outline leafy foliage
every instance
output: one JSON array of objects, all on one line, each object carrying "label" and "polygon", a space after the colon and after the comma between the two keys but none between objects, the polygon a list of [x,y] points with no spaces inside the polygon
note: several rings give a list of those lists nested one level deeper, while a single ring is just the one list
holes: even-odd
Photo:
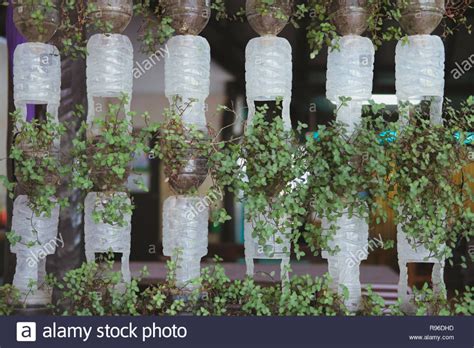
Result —
[{"label": "leafy foliage", "polygon": [[100,264],[92,262],[82,264],[80,268],[68,271],[61,282],[55,279],[50,280],[51,284],[62,290],[62,296],[57,303],[55,311],[58,312],[63,306],[68,309],[56,314],[69,315],[89,316],[120,315],[137,315],[138,297],[139,293],[138,280],[134,279],[130,283],[126,285],[124,291],[117,287],[121,282],[121,272],[113,272],[113,261],[107,261]]},{"label": "leafy foliage", "polygon": [[[130,204],[128,196],[114,193],[119,192],[127,192],[126,184],[130,171],[130,164],[136,154],[149,152],[149,130],[146,126],[137,136],[132,133],[133,119],[138,116],[133,112],[124,115],[124,105],[128,103],[128,96],[122,96],[117,103],[110,103],[103,117],[95,118],[90,126],[84,121],[77,135],[73,141],[74,149],[73,153],[75,157],[72,186],[87,192],[104,192],[109,199],[101,202],[103,209],[96,209],[94,213],[94,219],[105,223],[121,225],[125,224],[124,217],[131,213],[133,208]],[[76,110],[76,116],[82,117],[83,113],[82,106]],[[147,124],[149,118],[147,114],[141,115]]]},{"label": "leafy foliage", "polygon": [[201,129],[192,124],[185,123],[182,118],[184,113],[191,108],[195,101],[191,99],[187,101],[183,102],[180,97],[176,97],[170,107],[165,109],[163,115],[164,119],[163,122],[153,124],[151,130],[155,145],[152,150],[152,155],[164,161],[164,169],[166,177],[166,181],[176,179],[189,160],[200,159],[198,158],[207,159],[212,149],[212,144],[214,140],[209,137],[213,132],[212,128],[208,126],[203,129]]},{"label": "leafy foliage", "polygon": [[[303,163],[304,152],[296,134],[290,130],[285,130],[282,118],[277,114],[282,110],[280,105],[273,114],[269,113],[267,104],[257,108],[251,125],[247,125],[245,135],[240,142],[236,141],[221,144],[221,149],[211,157],[217,183],[233,192],[237,193],[246,206],[245,217],[254,227],[253,236],[262,246],[274,241],[278,244],[282,244],[284,240],[292,240],[296,247],[299,237],[299,231],[305,220],[307,213],[304,200],[306,196],[302,190],[298,190],[297,182],[305,173]],[[268,255],[274,251],[268,250]],[[289,253],[290,249],[283,252]]]},{"label": "leafy foliage", "polygon": [[171,25],[172,21],[170,17],[165,15],[163,7],[160,3],[156,4],[148,0],[141,0],[134,3],[134,14],[139,15],[143,18],[139,33],[139,39],[142,45],[141,49],[145,53],[153,54],[158,50],[160,45],[164,44],[173,34],[174,30]]},{"label": "leafy foliage", "polygon": [[59,143],[61,136],[65,131],[65,127],[55,121],[51,115],[47,114],[44,121],[36,119],[30,122],[25,121],[22,112],[18,111],[11,114],[14,128],[15,139],[11,148],[9,158],[14,161],[14,171],[18,183],[11,182],[5,177],[0,178],[2,182],[10,192],[12,198],[15,193],[28,195],[30,208],[36,216],[44,215],[49,216],[56,205],[66,206],[68,203],[66,198],[57,197],[58,189],[61,184],[61,180],[69,171],[69,167],[61,162],[59,148]]},{"label": "leafy foliage", "polygon": [[15,308],[20,305],[20,294],[18,290],[11,285],[7,285],[0,286],[0,315],[2,316],[6,315],[10,315],[14,312]]},{"label": "leafy foliage", "polygon": [[[334,293],[330,287],[330,280],[327,276],[313,278],[308,275],[293,277],[286,287],[278,283],[263,285],[248,277],[243,280],[232,281],[226,274],[219,258],[215,256],[215,264],[202,269],[201,278],[192,281],[202,286],[191,293],[184,295],[176,285],[175,281],[176,263],[169,260],[167,278],[164,282],[143,289],[139,287],[140,278],[148,274],[146,269],[142,270],[140,277],[120,289],[121,273],[114,271],[113,262],[109,260],[99,266],[97,263],[84,263],[80,268],[67,272],[62,280],[50,278],[48,283],[62,290],[60,300],[52,307],[55,314],[87,316],[94,315],[141,315],[170,316],[186,314],[192,314],[200,316],[296,316],[333,316],[352,315],[343,304],[344,298]],[[462,293],[456,291],[455,296],[450,300],[443,299],[433,292],[427,284],[420,290],[415,289],[414,305],[417,315],[472,315],[474,311],[473,288],[466,287]],[[363,296],[362,309],[356,314],[370,316],[395,315],[406,315],[401,308],[401,303],[386,307],[383,299],[368,286],[367,293]],[[0,315],[8,315],[12,313],[17,296],[14,288],[10,286],[0,287],[0,300]]]},{"label": "leafy foliage", "polygon": [[[462,130],[453,119],[445,125],[432,125],[429,120],[429,108],[424,108],[422,103],[413,112],[407,125],[403,127],[397,140],[391,148],[391,156],[395,164],[394,170],[390,176],[390,185],[395,189],[395,194],[391,202],[394,211],[399,213],[396,219],[414,246],[422,244],[435,256],[449,258],[460,239],[465,238],[469,240],[474,234],[473,226],[474,216],[469,203],[473,200],[472,179],[466,171],[466,167],[469,162],[468,147],[464,144],[465,134]],[[468,122],[471,130],[474,120],[472,107],[469,115],[463,115],[464,122]],[[455,134],[463,134],[461,141],[456,139]],[[461,180],[457,181],[454,176],[461,172]],[[446,248],[441,247],[446,243]]]},{"label": "leafy foliage", "polygon": [[[455,291],[455,295],[450,301],[445,296],[432,290],[426,282],[421,289],[414,288],[413,300],[411,304],[414,308],[414,314],[418,316],[424,316],[428,315],[433,316],[437,316],[474,315],[474,287],[468,287],[467,285],[462,293],[457,290]],[[404,312],[400,309],[395,309],[395,311]]]},{"label": "leafy foliage", "polygon": [[[112,260],[100,266],[95,263],[84,263],[80,268],[67,272],[62,281],[51,279],[50,283],[62,290],[62,296],[54,309],[57,314],[86,316],[93,315],[179,315],[185,313],[204,316],[213,315],[223,316],[266,315],[326,315],[331,316],[348,314],[340,297],[329,289],[329,281],[327,277],[313,279],[308,276],[293,278],[290,289],[282,289],[280,284],[265,286],[256,284],[253,279],[231,281],[225,273],[224,268],[219,263],[220,259],[216,257],[216,264],[203,269],[201,277],[194,282],[202,284],[202,290],[198,289],[185,296],[176,286],[175,280],[176,262],[168,261],[168,276],[164,282],[147,288],[141,291],[138,286],[139,279],[134,279],[124,290],[117,287],[120,282],[120,272],[114,272]],[[147,274],[146,269],[142,271],[142,276]],[[63,307],[69,308],[65,311],[59,309]]]},{"label": "leafy foliage", "polygon": [[323,231],[321,226],[312,227],[306,233],[307,239],[313,241],[310,245],[313,251],[319,243],[327,251],[329,239],[337,232],[336,222],[347,208],[349,216],[355,215],[368,220],[375,215],[377,224],[386,219],[386,212],[379,202],[388,198],[389,190],[386,179],[390,170],[390,159],[386,147],[381,146],[380,130],[386,125],[381,116],[374,119],[366,118],[353,134],[349,134],[344,124],[334,122],[330,127],[320,126],[316,136],[309,136],[306,143],[308,179],[306,185],[310,198],[311,210],[317,217],[326,221],[327,230]]}]

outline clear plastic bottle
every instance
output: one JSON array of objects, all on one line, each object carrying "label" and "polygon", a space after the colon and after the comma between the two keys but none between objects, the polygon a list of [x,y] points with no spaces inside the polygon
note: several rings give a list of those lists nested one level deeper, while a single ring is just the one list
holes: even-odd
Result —
[{"label": "clear plastic bottle", "polygon": [[[357,35],[348,35],[340,38],[338,42],[333,42],[339,47],[329,51],[328,58],[328,62],[326,88],[326,97],[339,108],[337,119],[347,124],[349,133],[353,132],[358,123],[360,123],[362,111],[362,102],[369,100],[372,96],[373,76],[375,53],[375,49],[373,44],[370,39]],[[341,106],[340,97],[350,97],[351,99],[346,106]]]},{"label": "clear plastic bottle", "polygon": [[[170,39],[167,44],[169,55],[165,56],[165,93],[171,104],[178,108],[178,112],[182,114],[182,118],[185,123],[194,125],[199,128],[206,128],[206,99],[209,95],[210,81],[210,46],[206,39],[200,36],[188,35],[179,35]],[[177,98],[176,105],[173,104],[173,98]]]},{"label": "clear plastic bottle", "polygon": [[26,121],[27,113],[27,104],[33,104],[40,105],[47,104],[47,111],[58,123],[58,110],[60,102],[61,90],[61,61],[58,49],[52,45],[36,42],[30,42],[18,45],[15,50],[14,55],[14,67],[13,71],[14,95],[15,106],[17,110],[20,110]]},{"label": "clear plastic bottle", "polygon": [[[244,225],[245,255],[248,276],[253,277],[254,275],[254,259],[260,259],[281,260],[280,269],[280,278],[283,283],[289,281],[289,271],[291,247],[291,243],[289,238],[291,231],[286,229],[285,233],[279,232],[275,233],[272,238],[266,241],[265,245],[261,245],[258,240],[259,239],[253,237],[254,223],[245,219]],[[260,220],[272,225],[275,230],[277,230],[274,221],[263,216],[262,216]]]},{"label": "clear plastic bottle", "polygon": [[433,124],[442,124],[442,105],[444,94],[444,84],[445,52],[444,45],[440,37],[433,35],[413,35],[408,37],[408,43],[403,41],[399,41],[396,48],[396,91],[399,101],[410,101],[411,103],[416,104],[423,100],[431,100],[431,120]]},{"label": "clear plastic bottle", "polygon": [[[270,102],[281,100],[282,104],[282,118],[285,130],[291,130],[290,108],[292,93],[292,48],[288,40],[274,35],[282,29],[286,23],[279,23],[277,30],[271,34],[266,34],[249,41],[246,48],[246,93],[248,109],[247,125],[251,126],[256,112],[255,102]],[[254,259],[274,259],[281,260],[281,269],[280,276],[283,283],[289,282],[289,257],[291,250],[291,244],[288,236],[282,233],[276,233],[271,240],[266,241],[266,245],[262,245],[252,236],[255,227],[253,222],[244,220],[245,256],[248,276],[254,276]],[[256,5],[247,2],[248,10]],[[261,220],[271,222],[262,215]],[[280,238],[283,243],[277,243]],[[262,18],[257,18],[257,23]]]},{"label": "clear plastic bottle", "polygon": [[[434,292],[440,295],[445,295],[446,288],[444,281],[445,258],[439,259],[434,257],[432,253],[422,245],[418,245],[416,241],[410,240],[404,231],[400,223],[397,227],[397,248],[400,273],[398,288],[398,296],[402,303],[402,308],[408,313],[414,313],[415,310],[411,302],[413,295],[408,293],[408,272],[407,263],[433,263],[432,276],[432,284]],[[440,251],[444,250],[445,246],[444,244],[440,246]]]},{"label": "clear plastic bottle", "polygon": [[255,114],[255,101],[274,101],[281,98],[283,106],[282,117],[286,130],[291,130],[290,107],[292,92],[292,49],[290,43],[286,39],[270,35],[251,39],[246,48],[246,88],[247,102],[249,110],[248,117],[248,122],[250,125]]},{"label": "clear plastic bottle", "polygon": [[46,257],[55,253],[56,248],[60,242],[60,238],[58,238],[58,227],[60,208],[57,204],[53,209],[49,218],[46,215],[36,216],[29,206],[29,198],[25,195],[21,195],[15,198],[12,222],[12,230],[22,239],[11,247],[11,252],[16,254],[17,261],[13,284],[21,293],[25,302],[30,305],[44,305],[51,302],[51,290],[45,285],[46,268]]},{"label": "clear plastic bottle", "polygon": [[[94,192],[90,192],[86,197],[84,206],[85,214],[84,224],[85,238],[85,251],[87,262],[94,262],[96,253],[104,253],[113,252],[122,254],[121,265],[121,269],[123,281],[127,283],[131,281],[131,277],[129,265],[129,261],[131,242],[131,215],[126,215],[124,218],[127,223],[126,226],[114,225],[103,223],[96,223],[93,218],[94,211],[100,211],[104,209],[104,205],[109,198],[109,194]],[[128,198],[128,194],[124,192],[116,192],[112,194],[127,197],[129,205],[131,203],[130,198]]]},{"label": "clear plastic bottle", "polygon": [[93,124],[96,114],[100,114],[103,110],[107,110],[108,105],[97,105],[96,102],[101,100],[101,98],[120,98],[123,94],[128,96],[128,103],[124,105],[125,117],[129,117],[130,108],[133,86],[133,47],[130,40],[127,36],[119,34],[95,34],[89,40],[87,46],[88,53],[87,60],[87,83],[88,105],[88,112],[87,121],[89,125]]},{"label": "clear plastic bottle", "polygon": [[163,255],[175,258],[177,262],[176,278],[177,286],[190,290],[194,289],[196,285],[192,281],[200,277],[200,264],[201,258],[208,254],[208,229],[209,209],[202,197],[188,196],[171,196],[165,200],[163,208]]},{"label": "clear plastic bottle", "polygon": [[[365,218],[355,216],[349,217],[349,213],[346,209],[336,223],[337,231],[329,245],[330,249],[333,250],[337,247],[339,250],[333,255],[327,251],[322,251],[322,257],[328,259],[328,270],[333,282],[332,287],[340,293],[342,293],[341,285],[345,286],[348,290],[349,296],[345,303],[349,310],[355,311],[359,308],[361,299],[360,266],[360,262],[368,258],[368,241],[369,229]],[[329,228],[327,220],[323,218],[322,223],[323,230]]]}]

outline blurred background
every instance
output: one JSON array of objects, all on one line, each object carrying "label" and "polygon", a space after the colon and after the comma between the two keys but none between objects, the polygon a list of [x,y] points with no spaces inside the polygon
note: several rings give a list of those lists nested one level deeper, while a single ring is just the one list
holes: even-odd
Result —
[{"label": "blurred background", "polygon": [[[229,22],[212,19],[201,35],[209,41],[212,55],[211,72],[211,91],[208,100],[207,120],[217,129],[234,122],[233,114],[216,113],[217,105],[222,104],[230,106],[244,119],[246,115],[245,98],[245,48],[248,41],[257,35],[246,22]],[[131,268],[136,270],[145,264],[151,265],[149,281],[162,278],[164,270],[161,243],[162,203],[172,193],[165,182],[160,161],[150,159],[144,155],[133,164],[138,173],[144,178],[150,192],[142,192],[130,184],[136,208],[133,218]],[[333,118],[333,106],[325,97],[327,51],[323,51],[315,59],[311,59],[303,23],[301,30],[288,25],[281,35],[289,40],[293,49],[293,96],[291,108],[291,117],[294,126],[299,121],[308,124],[312,131],[319,124],[325,124]],[[160,120],[163,109],[169,105],[164,95],[164,47],[153,56],[140,53],[140,44],[137,39],[141,18],[134,18],[124,34],[132,40],[135,50],[135,65],[142,73],[135,76],[132,109],[138,113],[149,111],[153,121]],[[474,93],[474,38],[465,31],[461,31],[446,39],[446,79],[445,96],[457,104]],[[222,203],[234,219],[220,226],[210,226],[209,237],[209,259],[217,254],[229,263],[228,270],[237,277],[244,275],[243,224],[243,206],[235,201],[232,195],[226,194]],[[59,231],[66,236],[66,246],[48,260],[48,270],[62,274],[64,270],[78,265],[84,259],[80,215],[79,211],[67,211]],[[373,251],[361,269],[362,283],[375,283],[386,298],[393,298],[398,277],[396,249],[385,251],[378,249]],[[11,70],[9,66],[6,41],[6,9],[0,6],[0,158],[4,160],[7,150],[8,129],[7,113],[13,109],[12,98]],[[386,43],[376,52],[373,97],[378,102],[383,102],[396,112],[395,82],[395,42]],[[85,89],[84,61],[65,60],[63,64],[63,87],[62,104],[77,102],[84,103]],[[14,269],[14,258],[9,252],[4,233],[8,228],[7,214],[8,204],[4,190],[0,187],[0,279],[10,282]],[[456,261],[474,250],[465,243],[459,245],[455,258],[455,266],[447,266],[446,281],[448,288],[452,289],[473,283],[474,277],[471,262],[467,270],[456,265]],[[309,256],[298,262],[293,262],[295,273],[320,274],[326,270],[326,262],[318,257]],[[430,266],[417,264],[410,266],[409,280],[411,284],[419,284],[430,279]],[[396,239],[396,230],[390,218],[387,223],[371,227],[371,237],[381,236],[383,240]],[[226,1],[229,12],[236,12],[246,1]],[[470,61],[472,68],[459,77],[455,71],[465,61]],[[236,123],[224,136],[241,134],[243,127],[242,123]],[[261,262],[262,270],[278,270],[275,264]],[[0,164],[0,175],[6,173],[6,161],[2,160]],[[470,23],[474,23],[472,8],[467,15]],[[80,201],[80,195],[71,192],[71,196]]]}]

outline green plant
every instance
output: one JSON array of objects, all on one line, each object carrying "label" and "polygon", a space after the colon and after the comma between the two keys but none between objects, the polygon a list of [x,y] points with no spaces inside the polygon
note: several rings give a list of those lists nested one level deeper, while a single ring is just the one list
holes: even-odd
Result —
[{"label": "green plant", "polygon": [[470,35],[472,32],[472,24],[470,24],[466,15],[467,11],[474,8],[474,5],[471,0],[462,0],[460,1],[447,1],[446,6],[446,10],[443,22],[442,21],[443,32],[442,36],[445,37],[452,35],[457,31],[464,28]]},{"label": "green plant", "polygon": [[[84,263],[78,268],[67,272],[62,280],[50,279],[50,284],[62,290],[62,296],[53,308],[56,314],[67,315],[89,316],[96,315],[102,316],[109,315],[138,315],[137,308],[139,293],[138,280],[134,279],[127,285],[123,291],[117,288],[121,281],[121,272],[113,272],[113,261],[108,259],[99,264],[94,262],[90,263]],[[65,311],[60,308],[67,308]]]},{"label": "green plant", "polygon": [[[464,315],[469,316],[474,315],[474,288],[466,286],[462,293],[456,290],[453,297],[451,299],[447,299],[445,295],[437,293],[431,289],[428,283],[425,283],[420,289],[414,288],[413,291],[413,299],[410,303],[414,309],[414,314],[418,316],[451,316]],[[399,302],[390,308],[390,313],[393,315],[405,315],[405,313],[400,302]]]},{"label": "green plant", "polygon": [[[474,215],[469,205],[473,198],[472,185],[472,178],[464,171],[469,161],[467,147],[464,143],[465,135],[455,121],[451,120],[445,125],[432,125],[429,120],[429,109],[423,101],[418,107],[414,108],[407,125],[402,128],[391,149],[395,167],[390,178],[390,185],[394,188],[395,194],[391,202],[394,211],[398,213],[396,220],[402,227],[412,245],[423,245],[435,256],[439,258],[445,257],[449,259],[459,240],[463,238],[470,239],[474,232],[472,228]],[[459,124],[464,128],[463,123],[468,122],[471,130],[473,121],[472,112],[468,115],[460,115],[464,120]],[[455,180],[455,174],[462,173],[461,180]],[[462,134],[460,140],[456,140],[455,134]]]},{"label": "green plant", "polygon": [[94,3],[72,0],[59,0],[59,8],[61,21],[58,30],[60,34],[60,49],[62,53],[75,59],[80,58],[86,58],[87,54],[87,31],[111,32],[112,24],[99,17],[93,15],[97,8]]},{"label": "green plant", "polygon": [[11,285],[7,284],[0,287],[0,316],[10,315],[14,312],[15,308],[20,305],[20,294],[18,290]]},{"label": "green plant", "polygon": [[164,163],[164,169],[167,181],[176,179],[180,172],[190,159],[203,158],[208,158],[211,149],[212,139],[208,136],[213,131],[209,126],[204,129],[200,129],[194,125],[185,123],[182,118],[184,113],[190,108],[195,101],[191,99],[183,103],[180,97],[176,97],[173,101],[170,107],[165,109],[163,115],[164,119],[163,122],[153,125],[153,137],[156,141],[152,152],[154,156],[160,158]]},{"label": "green plant", "polygon": [[[320,219],[325,219],[326,227],[307,223],[305,232],[306,240],[314,253],[319,248],[329,250],[328,243],[337,230],[337,220],[346,209],[350,216],[354,215],[367,219],[375,216],[376,224],[386,220],[386,213],[381,204],[381,200],[388,199],[389,189],[386,180],[390,171],[390,156],[387,148],[392,145],[381,146],[380,133],[387,127],[393,129],[394,125],[387,125],[380,114],[383,107],[372,103],[372,117],[365,117],[353,134],[349,134],[345,124],[334,122],[329,126],[320,126],[317,132],[306,138],[306,164],[308,175],[305,185],[308,192],[308,210]],[[341,108],[348,101],[343,101]]]},{"label": "green plant", "polygon": [[[303,154],[297,135],[292,130],[285,130],[282,118],[278,115],[281,111],[281,105],[277,102],[277,108],[272,115],[267,105],[258,107],[251,125],[247,125],[246,132],[240,143],[238,138],[221,145],[219,151],[211,158],[217,183],[236,193],[242,192],[240,196],[246,207],[245,218],[254,225],[253,237],[257,239],[260,245],[265,245],[274,239],[277,244],[283,244],[283,238],[293,241],[297,254],[299,250],[298,243],[299,231],[304,222],[307,212],[305,208],[305,195],[296,183],[305,173]],[[273,251],[265,250],[269,255]],[[290,254],[290,249],[284,251]],[[297,130],[301,132],[302,126]]]},{"label": "green plant", "polygon": [[14,171],[18,183],[9,182],[7,178],[3,176],[1,180],[10,192],[12,198],[15,193],[29,196],[29,205],[33,212],[37,216],[45,215],[49,217],[55,205],[68,206],[67,198],[58,197],[58,189],[61,183],[61,179],[69,173],[69,167],[63,164],[60,159],[59,144],[61,136],[65,131],[65,127],[55,121],[51,115],[47,114],[44,121],[36,119],[30,122],[25,121],[19,110],[11,114],[15,137],[10,152],[9,158],[14,161]]},{"label": "green plant", "polygon": [[[167,182],[179,181],[179,175],[188,162],[197,159],[201,159],[209,160],[207,166],[207,170],[210,175],[212,183],[211,187],[206,191],[206,197],[221,197],[225,184],[217,174],[222,166],[232,166],[231,159],[226,158],[226,154],[218,152],[225,147],[228,143],[219,139],[222,129],[218,132],[208,125],[204,128],[199,128],[194,125],[183,122],[182,116],[192,105],[195,101],[191,99],[184,102],[177,96],[173,101],[170,107],[165,109],[163,113],[163,121],[150,126],[149,130],[155,145],[150,151],[153,156],[163,160],[165,176]],[[215,223],[223,223],[230,218],[224,209],[219,209],[217,199],[211,202],[211,220]],[[186,191],[186,194],[192,195],[198,194],[195,186]],[[199,173],[199,178],[195,179],[199,181],[204,173]],[[219,107],[219,112],[224,107]]]},{"label": "green plant", "polygon": [[306,27],[307,33],[306,35],[311,52],[310,56],[312,59],[317,56],[325,45],[331,48],[337,48],[338,36],[335,25],[331,21],[331,17],[329,7],[332,0],[315,1],[317,0],[310,0],[307,6],[307,11],[310,18],[310,24]]},{"label": "green plant", "polygon": [[163,7],[160,3],[153,2],[149,0],[141,0],[134,3],[134,14],[139,15],[143,17],[142,26],[141,24],[139,39],[142,45],[142,52],[151,54],[157,52],[159,46],[165,43],[173,34],[175,30],[171,27],[172,20],[170,17],[165,15]]},{"label": "green plant", "polygon": [[[94,210],[93,218],[97,222],[122,225],[126,224],[125,216],[130,215],[133,208],[127,195],[120,194],[120,192],[127,192],[126,184],[130,171],[130,165],[135,155],[143,152],[148,153],[150,136],[148,125],[138,134],[132,134],[133,120],[137,115],[133,112],[124,113],[124,105],[128,103],[128,96],[122,96],[116,104],[110,103],[104,116],[95,118],[90,126],[84,121],[76,137],[73,141],[74,148],[73,153],[75,159],[73,169],[72,186],[87,192],[103,192],[107,198],[101,201],[103,208]],[[76,117],[82,117],[84,111],[80,105],[76,110]],[[146,113],[142,115],[147,125],[149,117]],[[142,182],[136,182],[139,186],[145,188]]]},{"label": "green plant", "polygon": [[361,307],[357,314],[367,316],[381,316],[385,314],[385,301],[381,296],[374,292],[371,286],[366,288],[367,293],[362,295]]},{"label": "green plant", "polygon": [[[307,31],[307,38],[311,51],[310,58],[315,58],[326,45],[329,49],[338,49],[339,36],[333,20],[334,15],[331,11],[330,7],[333,0],[326,0],[322,1],[314,0],[310,0],[307,5],[305,4],[298,5],[294,17],[296,21],[303,19],[308,14],[310,22],[306,29]],[[401,38],[401,29],[390,26],[386,31],[383,31],[385,22],[394,19],[398,19],[400,14],[396,7],[394,7],[393,2],[388,0],[368,0],[367,4],[368,20],[368,31],[373,42],[376,48],[382,44],[382,41],[386,41],[392,38]]]},{"label": "green plant", "polygon": [[326,315],[330,316],[348,314],[343,304],[341,297],[331,291],[329,287],[329,279],[325,277],[314,279],[308,276],[293,278],[287,289],[283,288],[280,283],[264,286],[258,284],[252,279],[248,277],[243,280],[231,281],[220,263],[222,259],[214,257],[215,264],[202,269],[201,276],[195,283],[202,285],[187,297],[179,296],[173,280],[173,276],[176,264],[169,263],[168,279],[164,283],[145,290],[147,314],[177,314],[179,310],[188,313],[204,316],[236,316],[255,315],[260,316],[279,315],[283,316],[294,315]]},{"label": "green plant", "polygon": [[[384,42],[395,40],[402,40],[407,43],[407,36],[399,25],[390,23],[400,21],[404,8],[410,5],[410,0],[393,1],[387,0],[369,0],[370,13],[369,22],[369,30],[373,41],[376,46],[380,46]],[[441,23],[442,31],[441,36],[445,38],[453,34],[457,31],[463,28],[471,34],[472,26],[467,19],[466,15],[466,11],[473,7],[470,0],[462,0],[453,2],[449,1],[446,2],[446,10]],[[386,23],[390,24],[384,28]]]},{"label": "green plant", "polygon": [[[368,3],[369,10],[368,29],[371,38],[376,48],[381,46],[383,42],[395,40],[400,40],[405,37],[400,26],[388,25],[384,31],[384,26],[387,22],[390,23],[394,21],[397,22],[401,19],[401,8],[394,1],[388,0],[369,0]],[[402,0],[402,6],[405,5],[407,0]]]},{"label": "green plant", "polygon": [[[338,34],[335,26],[333,22],[333,15],[330,10],[331,0],[309,0],[307,4],[299,4],[292,18],[292,22],[299,28],[299,23],[307,17],[309,17],[310,24],[306,26],[308,44],[311,50],[310,58],[315,58],[326,45],[329,49],[338,49]],[[368,32],[370,37],[376,48],[380,47],[383,43],[394,40],[400,40],[407,41],[407,37],[399,25],[391,23],[400,21],[404,6],[408,6],[408,0],[404,0],[400,2],[388,0],[368,0],[367,4],[368,20]],[[466,12],[473,7],[472,3],[468,0],[463,0],[454,4],[447,2],[446,12],[442,22],[443,31],[441,37],[447,37],[451,35],[456,31],[464,28],[471,34],[472,27],[466,17]]]}]

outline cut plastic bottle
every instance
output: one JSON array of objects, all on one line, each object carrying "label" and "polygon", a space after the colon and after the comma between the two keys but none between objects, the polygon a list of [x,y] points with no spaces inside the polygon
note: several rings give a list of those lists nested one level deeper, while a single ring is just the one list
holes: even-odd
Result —
[{"label": "cut plastic bottle", "polygon": [[13,284],[20,292],[23,300],[29,305],[45,305],[51,302],[52,290],[45,284],[46,270],[46,257],[55,253],[56,248],[59,242],[58,237],[58,227],[60,208],[58,204],[54,207],[49,217],[44,214],[36,216],[29,206],[30,203],[27,195],[20,195],[15,200],[12,221],[12,231],[21,238],[17,243],[11,246],[11,252],[16,254],[17,261]]},{"label": "cut plastic bottle", "polygon": [[[342,122],[348,125],[348,133],[351,134],[360,122],[362,117],[362,102],[368,101],[372,96],[375,49],[373,44],[370,39],[356,35],[349,35],[341,37],[338,41],[332,42],[339,47],[329,51],[328,56],[328,62],[326,88],[326,96],[338,109],[337,120]],[[341,97],[352,98],[344,105],[340,99]]]},{"label": "cut plastic bottle", "polygon": [[286,130],[291,130],[290,107],[292,92],[292,49],[290,44],[287,39],[269,35],[250,40],[246,48],[246,86],[247,104],[249,109],[248,116],[248,124],[252,125],[252,120],[255,114],[255,102],[260,101],[275,101],[281,98],[282,104],[282,118]]},{"label": "cut plastic bottle", "polygon": [[[346,209],[342,215],[336,222],[337,230],[329,244],[330,250],[339,249],[334,255],[327,251],[322,251],[322,257],[328,260],[328,267],[329,273],[332,279],[332,289],[342,294],[343,292],[341,285],[347,288],[349,296],[345,301],[347,308],[352,311],[359,309],[361,298],[360,267],[361,262],[368,258],[368,242],[369,228],[365,218],[361,218],[356,216],[349,217],[349,213]],[[323,218],[322,223],[323,230],[329,228],[327,220]]]},{"label": "cut plastic bottle", "polygon": [[163,208],[163,252],[165,256],[169,256],[176,260],[177,264],[176,275],[176,282],[178,287],[189,290],[193,290],[197,285],[194,281],[200,277],[200,264],[201,258],[208,254],[208,230],[209,210],[202,197],[186,196],[171,196],[165,200]]},{"label": "cut plastic bottle", "polygon": [[[131,279],[129,264],[129,260],[131,244],[131,215],[128,214],[123,217],[126,222],[125,227],[118,224],[113,225],[101,222],[95,222],[93,216],[95,211],[103,211],[105,205],[110,197],[110,194],[91,192],[86,196],[84,208],[85,214],[84,224],[85,238],[85,251],[87,262],[95,262],[96,254],[113,252],[122,254],[121,265],[122,278],[124,283],[129,283]],[[112,194],[126,197],[128,204],[132,203],[126,192],[116,192]]]},{"label": "cut plastic bottle", "polygon": [[409,102],[416,104],[423,100],[427,100],[431,101],[430,117],[432,124],[442,124],[442,106],[444,94],[444,88],[445,50],[444,45],[440,37],[433,35],[414,35],[408,37],[408,42],[403,41],[399,41],[396,48],[396,91],[399,102]]}]

